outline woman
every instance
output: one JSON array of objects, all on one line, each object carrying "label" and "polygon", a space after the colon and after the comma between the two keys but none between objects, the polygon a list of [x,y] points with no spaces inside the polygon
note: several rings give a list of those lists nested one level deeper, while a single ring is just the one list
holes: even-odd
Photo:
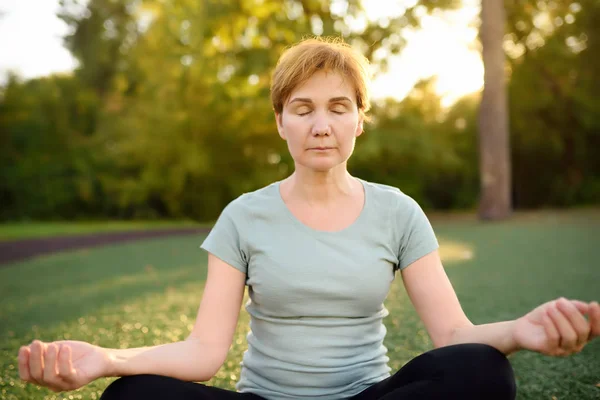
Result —
[{"label": "woman", "polygon": [[[588,303],[563,299],[547,302],[517,320],[474,326],[465,316],[440,261],[435,233],[418,204],[397,189],[357,179],[349,174],[346,166],[369,110],[367,60],[340,42],[311,39],[302,42],[283,53],[274,73],[271,94],[279,134],[286,142],[295,163],[295,172],[286,179],[240,197],[228,205],[202,246],[209,254],[207,281],[195,324],[188,340],[154,347],[124,350],[105,349],[82,342],[66,341],[50,343],[35,341],[19,351],[20,378],[58,391],[74,389],[100,377],[122,376],[108,387],[101,399],[336,399],[514,399],[515,381],[507,355],[523,348],[559,357],[580,351],[589,340],[600,334],[600,307],[597,302]],[[382,319],[388,314],[383,304],[393,278],[400,273],[407,291],[436,348],[416,358],[391,376],[383,340],[386,332]],[[251,325],[237,393],[193,383],[209,380],[223,364],[231,344],[246,284],[249,288]]]}]

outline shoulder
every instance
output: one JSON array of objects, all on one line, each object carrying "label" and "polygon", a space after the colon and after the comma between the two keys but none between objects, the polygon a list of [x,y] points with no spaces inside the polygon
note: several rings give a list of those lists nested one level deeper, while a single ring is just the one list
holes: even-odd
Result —
[{"label": "shoulder", "polygon": [[276,182],[253,191],[242,194],[228,204],[223,211],[223,214],[229,215],[237,217],[247,216],[254,213],[259,213],[264,210],[272,209],[274,200],[275,201],[278,194],[278,186]]},{"label": "shoulder", "polygon": [[376,204],[376,206],[381,206],[387,208],[391,208],[396,212],[401,213],[411,213],[420,208],[419,204],[410,196],[405,193],[399,188],[379,183],[366,181],[363,180],[364,185],[369,189],[372,199]]}]

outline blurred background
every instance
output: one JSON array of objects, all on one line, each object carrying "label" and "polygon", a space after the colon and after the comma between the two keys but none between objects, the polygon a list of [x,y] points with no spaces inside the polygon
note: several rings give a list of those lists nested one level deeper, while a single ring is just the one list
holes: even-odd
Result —
[{"label": "blurred background", "polygon": [[[348,169],[356,176],[398,187],[429,210],[475,210],[480,204],[487,169],[500,165],[513,178],[502,180],[510,200],[507,206],[518,210],[583,206],[600,203],[600,23],[600,3],[596,0],[507,0],[488,16],[488,25],[481,25],[481,0],[4,0],[0,5],[0,221],[122,219],[188,219],[211,222],[233,198],[291,174],[293,163],[276,131],[269,98],[270,73],[283,49],[309,35],[341,36],[371,59],[374,74],[372,122],[359,139]],[[500,103],[500,113],[482,107],[484,80],[483,40],[487,28],[497,33],[500,57],[487,57],[485,70],[502,72],[485,76],[487,88]],[[510,140],[485,142],[486,135],[494,134]],[[502,162],[481,163],[482,152]],[[485,126],[500,127],[500,133],[488,133]]]}]

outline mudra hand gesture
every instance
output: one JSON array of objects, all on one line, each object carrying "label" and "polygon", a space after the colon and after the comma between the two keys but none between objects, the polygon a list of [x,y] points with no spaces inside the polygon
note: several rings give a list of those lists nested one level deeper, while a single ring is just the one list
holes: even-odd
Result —
[{"label": "mudra hand gesture", "polygon": [[47,387],[56,392],[74,390],[83,386],[98,378],[110,375],[110,362],[108,354],[105,350],[97,346],[78,341],[61,341],[46,343],[36,340],[29,345],[21,347],[18,357],[19,371],[21,379],[25,381]]},{"label": "mudra hand gesture", "polygon": [[580,352],[587,343],[595,337],[600,336],[600,306],[597,301],[587,303],[576,300],[569,300],[562,298],[542,304],[524,316],[515,321],[513,336],[516,346],[520,349],[529,350],[552,356],[566,356]]}]

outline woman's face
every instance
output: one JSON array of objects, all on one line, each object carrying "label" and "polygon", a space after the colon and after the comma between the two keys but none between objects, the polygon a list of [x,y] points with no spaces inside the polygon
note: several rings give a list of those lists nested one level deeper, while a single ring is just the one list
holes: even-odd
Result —
[{"label": "woman's face", "polygon": [[354,86],[347,82],[340,73],[319,71],[303,84],[294,89],[289,98],[284,104],[282,113],[276,115],[278,129],[281,137],[287,142],[290,153],[294,160],[297,168],[301,166],[319,172],[325,172],[339,165],[345,164],[353,151],[356,139],[363,131],[363,121],[358,111]]}]

